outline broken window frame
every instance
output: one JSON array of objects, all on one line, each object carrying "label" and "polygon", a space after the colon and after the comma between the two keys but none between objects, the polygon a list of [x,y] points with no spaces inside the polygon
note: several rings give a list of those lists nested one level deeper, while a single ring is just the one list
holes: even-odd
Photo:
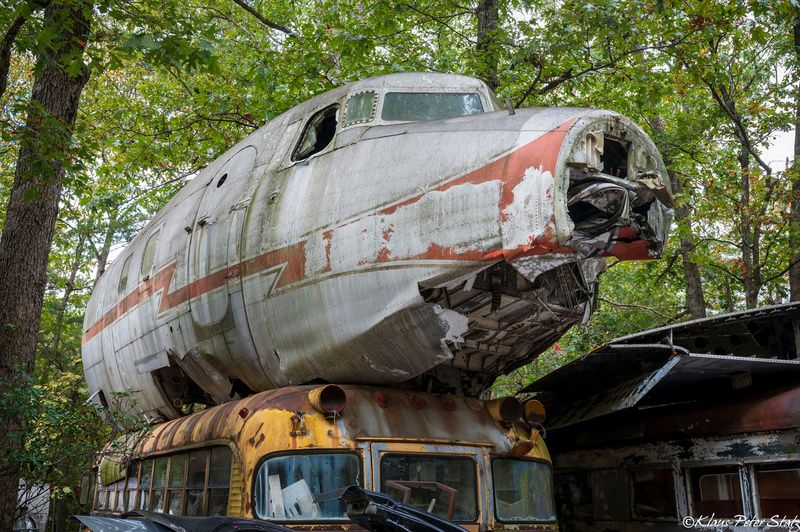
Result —
[{"label": "broken window frame", "polygon": [[[306,121],[298,140],[291,154],[291,161],[296,163],[308,160],[313,157],[330,150],[335,143],[336,135],[341,126],[340,116],[341,110],[339,103],[334,103],[323,108],[313,113]],[[336,122],[333,133],[327,143],[316,150],[316,141],[307,148],[304,148],[306,138],[313,126],[316,134],[316,130],[315,126],[322,123],[328,116],[333,111]],[[310,150],[308,148],[315,148]]]}]

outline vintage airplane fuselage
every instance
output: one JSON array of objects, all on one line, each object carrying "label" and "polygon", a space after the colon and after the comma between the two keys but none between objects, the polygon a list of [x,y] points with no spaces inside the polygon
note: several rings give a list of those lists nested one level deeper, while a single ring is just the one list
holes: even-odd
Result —
[{"label": "vintage airplane fuselage", "polygon": [[284,113],[228,150],[183,187],[116,259],[95,286],[86,312],[83,337],[83,360],[88,386],[98,402],[155,417],[177,418],[185,401],[220,403],[250,392],[314,382],[397,385],[478,395],[498,376],[528,362],[591,312],[597,277],[608,258],[647,259],[660,256],[670,221],[669,192],[660,179],[667,174],[657,150],[641,129],[617,113],[591,109],[561,108],[521,109],[512,114],[501,107],[483,83],[467,77],[442,74],[395,74],[360,81],[322,94]]}]

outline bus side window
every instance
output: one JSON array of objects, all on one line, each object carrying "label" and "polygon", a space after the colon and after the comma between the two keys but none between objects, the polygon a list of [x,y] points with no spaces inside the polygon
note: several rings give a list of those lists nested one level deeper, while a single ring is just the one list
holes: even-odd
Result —
[{"label": "bus side window", "polygon": [[150,495],[150,488],[152,476],[153,460],[146,460],[142,462],[141,469],[141,473],[139,485],[139,499],[136,508],[139,509],[147,509]]},{"label": "bus side window", "polygon": [[[232,453],[227,446],[214,446],[143,461],[138,484],[139,499],[136,508],[157,512],[164,512],[173,515],[202,516],[226,515],[227,511],[230,482]],[[131,470],[136,472],[136,463]],[[134,500],[130,493],[130,501]]]},{"label": "bus side window", "polygon": [[779,463],[767,465],[758,466],[756,470],[756,480],[758,488],[758,494],[762,517],[769,517],[775,515],[784,516],[793,516],[800,515],[800,463]]},{"label": "bus side window", "polygon": [[206,514],[210,516],[221,515],[226,515],[228,503],[231,469],[231,465],[232,453],[228,447],[218,446],[220,447],[213,447],[210,452],[208,482],[208,506]]},{"label": "bus side window", "polygon": [[186,454],[178,454],[170,457],[169,477],[168,486],[167,499],[165,511],[172,515],[181,515],[182,511],[183,489],[185,485],[185,472]]},{"label": "bus side window", "polygon": [[168,457],[160,457],[153,461],[152,488],[152,493],[148,509],[151,511],[161,512],[165,511],[164,504],[164,492]]}]

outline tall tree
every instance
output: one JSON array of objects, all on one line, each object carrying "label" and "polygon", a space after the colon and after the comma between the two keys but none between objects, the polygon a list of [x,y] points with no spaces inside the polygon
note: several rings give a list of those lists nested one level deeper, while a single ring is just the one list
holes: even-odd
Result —
[{"label": "tall tree", "polygon": [[[47,261],[58,211],[58,206],[80,95],[88,79],[88,68],[83,61],[84,50],[89,34],[92,15],[92,3],[84,0],[54,0],[45,10],[41,36],[42,42],[16,166],[15,176],[0,244],[0,385],[4,391],[30,374],[34,363],[37,336],[46,282]],[[0,433],[0,448],[5,449],[0,464],[0,530],[12,530],[19,472],[19,467],[10,457],[11,452],[20,449],[26,421],[22,414],[3,418]]]},{"label": "tall tree", "polygon": [[[790,301],[800,301],[800,91],[795,89],[795,119],[793,152],[794,158],[791,170],[792,174],[792,190],[790,207],[791,223],[791,233],[790,244],[794,252],[791,257],[792,263],[789,270],[790,296]],[[794,67],[796,79],[800,79],[800,6],[795,5],[792,21],[792,28],[794,55]]]}]

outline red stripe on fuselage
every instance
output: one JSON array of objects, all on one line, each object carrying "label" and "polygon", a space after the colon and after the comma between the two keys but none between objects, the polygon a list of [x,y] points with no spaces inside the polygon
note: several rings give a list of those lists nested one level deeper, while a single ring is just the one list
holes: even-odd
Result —
[{"label": "red stripe on fuselage", "polygon": [[[158,315],[183,303],[225,285],[230,277],[241,275],[247,276],[281,266],[283,267],[275,286],[279,288],[305,279],[305,240],[246,260],[237,265],[223,269],[169,292],[177,263],[172,263],[158,272],[151,278],[141,283],[84,332],[81,343],[87,342],[126,313],[158,292],[162,291]],[[519,149],[487,165],[418,195],[381,210],[376,214],[391,214],[401,207],[414,204],[430,192],[442,192],[452,187],[463,184],[478,184],[498,179],[501,184],[500,216],[505,217],[505,209],[513,200],[513,190],[522,180],[526,171],[532,167],[555,174],[559,152],[567,133],[577,119],[572,118]],[[544,253],[553,250],[557,243],[554,237],[545,242],[534,243],[529,249],[480,251],[468,250],[456,250],[432,244],[425,253],[411,257],[378,257],[376,261],[426,260],[496,261],[513,256]],[[330,243],[334,229],[323,232],[327,263],[325,271],[330,271]]]},{"label": "red stripe on fuselage", "polygon": [[82,343],[87,342],[126,313],[156,293],[162,291],[158,312],[160,314],[183,303],[227,284],[228,279],[241,274],[246,276],[273,268],[283,266],[275,286],[279,288],[297,282],[305,277],[305,242],[299,242],[258,256],[244,261],[238,265],[220,270],[190,283],[171,292],[168,291],[178,263],[172,263],[158,272],[151,278],[141,283],[82,334]]}]

